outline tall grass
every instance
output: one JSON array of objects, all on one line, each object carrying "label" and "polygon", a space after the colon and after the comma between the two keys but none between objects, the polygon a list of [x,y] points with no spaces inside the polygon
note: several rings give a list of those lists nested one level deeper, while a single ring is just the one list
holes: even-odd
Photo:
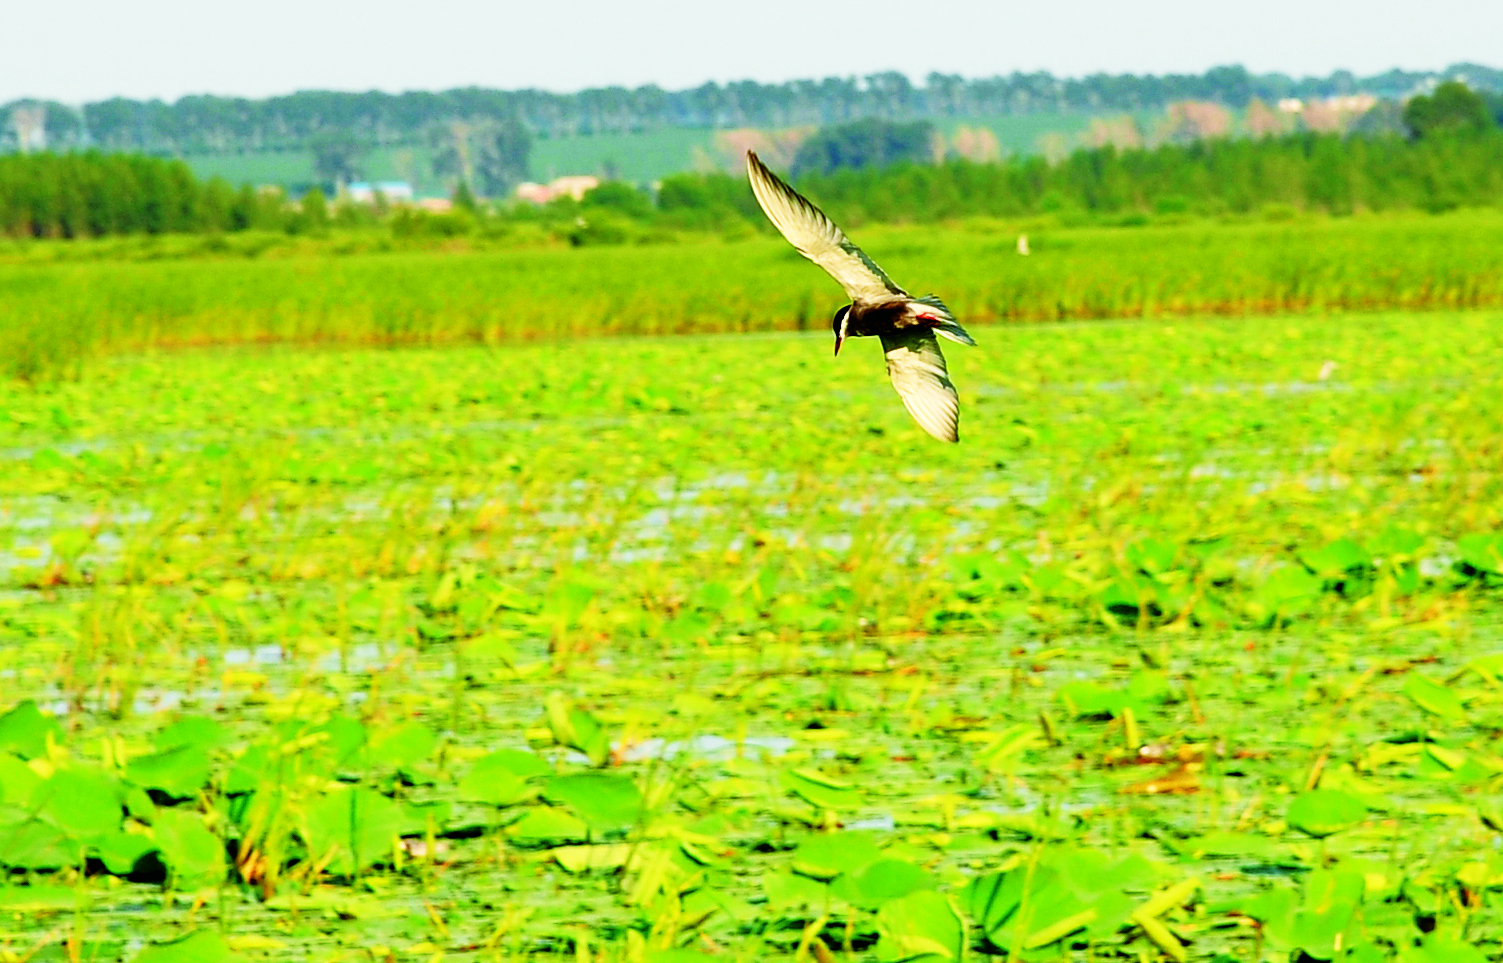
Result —
[{"label": "tall grass", "polygon": [[[98,353],[178,345],[271,342],[388,344],[485,343],[610,335],[821,329],[844,296],[826,276],[777,239],[636,247],[411,253],[274,260],[0,265],[0,364],[11,377],[45,378]],[[916,293],[939,293],[969,323],[1282,312],[1457,309],[1503,305],[1503,216],[1489,210],[1448,215],[1221,225],[1054,229],[1032,236],[1030,256],[1017,255],[1015,235],[992,222],[951,228],[875,227],[860,232],[860,242],[895,278]]]}]

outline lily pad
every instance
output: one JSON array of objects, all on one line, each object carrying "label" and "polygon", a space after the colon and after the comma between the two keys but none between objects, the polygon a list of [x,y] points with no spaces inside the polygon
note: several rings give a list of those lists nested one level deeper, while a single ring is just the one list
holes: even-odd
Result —
[{"label": "lily pad", "polygon": [[26,759],[38,758],[45,754],[49,740],[60,745],[63,740],[61,727],[52,716],[43,714],[33,700],[24,700],[0,718],[0,749],[8,750]]},{"label": "lily pad", "polygon": [[589,835],[589,828],[584,821],[563,809],[549,806],[530,808],[523,818],[505,828],[504,833],[519,844],[528,845],[585,841]]},{"label": "lily pad", "polygon": [[182,745],[165,751],[131,760],[126,769],[127,778],[139,786],[160,791],[168,796],[181,799],[192,797],[205,787],[209,779],[211,767],[207,752],[199,745]]},{"label": "lily pad", "polygon": [[587,823],[595,833],[604,833],[628,829],[641,819],[644,802],[641,792],[632,780],[620,775],[590,772],[557,777],[548,782],[543,793],[549,800],[569,807]]},{"label": "lily pad", "polygon": [[1361,823],[1366,817],[1367,809],[1358,798],[1343,790],[1316,789],[1299,794],[1290,804],[1286,817],[1288,824],[1306,834],[1317,838],[1329,836]]},{"label": "lily pad", "polygon": [[881,859],[882,853],[869,833],[857,831],[817,835],[803,843],[794,855],[793,868],[801,874],[824,880],[831,879],[843,873],[856,873]]},{"label": "lily pad", "polygon": [[965,945],[965,927],[963,921],[945,896],[933,891],[920,891],[884,903],[877,916],[879,939],[876,949],[878,959],[887,963],[939,963],[943,961],[961,961]]},{"label": "lily pad", "polygon": [[1454,721],[1465,717],[1465,708],[1460,698],[1451,689],[1419,673],[1409,673],[1403,689],[1405,695],[1425,712]]}]

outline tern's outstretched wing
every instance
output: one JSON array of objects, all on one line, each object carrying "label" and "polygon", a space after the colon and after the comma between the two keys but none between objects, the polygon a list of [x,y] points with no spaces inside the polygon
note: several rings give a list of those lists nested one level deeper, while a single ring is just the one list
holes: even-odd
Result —
[{"label": "tern's outstretched wing", "polygon": [[924,430],[941,441],[958,442],[959,403],[957,391],[948,376],[946,364],[934,331],[930,328],[916,326],[881,336],[889,375],[906,408]]},{"label": "tern's outstretched wing", "polygon": [[818,264],[840,283],[851,299],[878,299],[906,293],[891,281],[880,268],[846,237],[843,233],[823,212],[779,178],[761,162],[754,152],[747,152],[748,174],[752,189],[762,209],[787,240],[802,254]]}]

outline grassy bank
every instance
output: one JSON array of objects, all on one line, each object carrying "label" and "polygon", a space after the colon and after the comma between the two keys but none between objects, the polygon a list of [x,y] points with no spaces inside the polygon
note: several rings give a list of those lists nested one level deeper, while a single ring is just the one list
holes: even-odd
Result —
[{"label": "grassy bank", "polygon": [[[13,377],[44,378],[102,353],[186,344],[275,342],[366,344],[488,343],[613,335],[823,329],[841,298],[838,287],[779,240],[755,237],[737,241],[688,234],[677,243],[569,248],[550,245],[542,235],[514,247],[499,239],[488,249],[426,249],[335,255],[343,238],[380,238],[356,232],[323,240],[303,239],[277,256],[245,257],[258,249],[166,243],[156,251],[179,257],[140,262],[66,260],[50,264],[30,249],[0,265],[0,362]],[[857,238],[893,276],[916,292],[939,292],[969,324],[1137,317],[1481,308],[1503,304],[1503,216],[1487,211],[1448,215],[1160,225],[1131,228],[1035,226],[1027,258],[1015,253],[1017,224],[989,220],[938,228],[868,227]],[[126,241],[117,250],[138,253],[139,244]]]}]

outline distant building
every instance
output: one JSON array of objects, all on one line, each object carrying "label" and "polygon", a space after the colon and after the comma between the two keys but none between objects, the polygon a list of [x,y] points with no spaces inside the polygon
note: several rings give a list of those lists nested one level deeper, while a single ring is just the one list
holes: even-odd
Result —
[{"label": "distant building", "polygon": [[1333,109],[1344,112],[1360,114],[1372,109],[1378,102],[1378,98],[1372,94],[1360,93],[1328,98],[1326,104]]},{"label": "distant building", "polygon": [[599,178],[589,175],[573,175],[556,178],[547,185],[529,182],[522,183],[515,189],[515,196],[519,199],[538,204],[544,204],[559,197],[568,196],[580,201],[585,194],[601,184]]},{"label": "distant building", "polygon": [[377,192],[388,202],[397,203],[411,203],[415,197],[412,186],[407,181],[391,181],[374,183],[362,182],[351,182],[346,189],[349,199],[357,203],[374,203]]},{"label": "distant building", "polygon": [[551,194],[547,185],[531,182],[523,182],[517,186],[514,193],[516,198],[540,205],[548,202],[551,198]]},{"label": "distant building", "polygon": [[1360,93],[1310,100],[1308,103],[1296,98],[1286,98],[1278,101],[1278,109],[1283,113],[1300,114],[1310,110],[1322,110],[1348,114],[1361,114],[1373,108],[1378,103],[1378,98],[1371,94]]},{"label": "distant building", "polygon": [[11,123],[15,133],[20,151],[26,153],[45,150],[47,145],[46,128],[47,111],[43,104],[16,104],[11,109]]},{"label": "distant building", "polygon": [[418,207],[422,210],[431,213],[447,213],[454,207],[451,199],[439,197],[440,198],[424,198],[418,201]]}]

